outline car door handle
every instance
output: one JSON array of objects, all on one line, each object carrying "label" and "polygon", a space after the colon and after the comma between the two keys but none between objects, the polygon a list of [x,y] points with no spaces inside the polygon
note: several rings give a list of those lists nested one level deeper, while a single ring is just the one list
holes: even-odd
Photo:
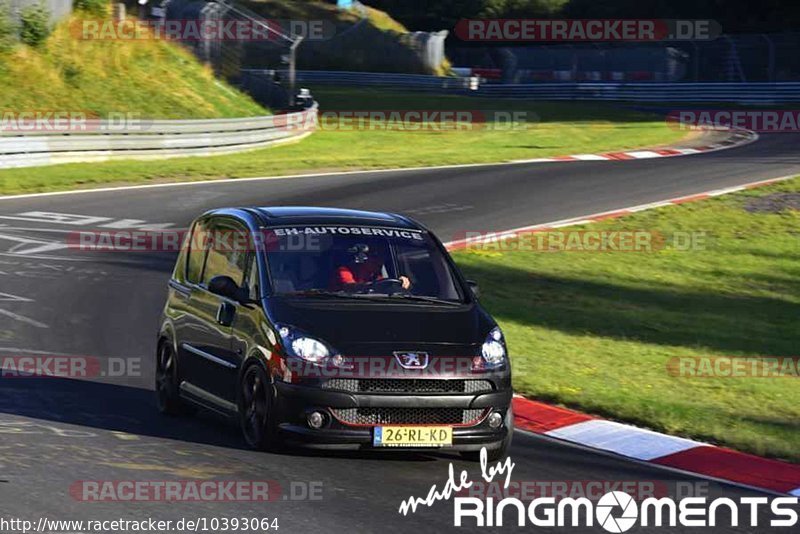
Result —
[{"label": "car door handle", "polygon": [[216,317],[217,323],[223,326],[230,326],[232,325],[236,310],[234,305],[226,301],[221,303],[217,311]]}]

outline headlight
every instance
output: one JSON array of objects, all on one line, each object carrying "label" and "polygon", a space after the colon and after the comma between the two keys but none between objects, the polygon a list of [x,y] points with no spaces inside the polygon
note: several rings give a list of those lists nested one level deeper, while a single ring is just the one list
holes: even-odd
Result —
[{"label": "headlight", "polygon": [[328,358],[334,355],[335,351],[329,345],[323,341],[310,336],[300,330],[292,327],[282,325],[277,328],[284,347],[289,354],[313,363],[319,364],[324,362]]},{"label": "headlight", "polygon": [[507,357],[505,342],[502,332],[499,327],[495,327],[488,335],[481,348],[481,355],[483,360],[482,367],[486,369],[492,369],[504,365]]}]

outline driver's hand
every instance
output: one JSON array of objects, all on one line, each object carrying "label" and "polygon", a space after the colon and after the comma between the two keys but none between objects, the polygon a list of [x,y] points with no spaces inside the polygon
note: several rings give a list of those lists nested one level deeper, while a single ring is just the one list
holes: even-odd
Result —
[{"label": "driver's hand", "polygon": [[399,279],[402,283],[402,288],[406,290],[410,288],[412,284],[409,278],[405,276],[400,276]]}]

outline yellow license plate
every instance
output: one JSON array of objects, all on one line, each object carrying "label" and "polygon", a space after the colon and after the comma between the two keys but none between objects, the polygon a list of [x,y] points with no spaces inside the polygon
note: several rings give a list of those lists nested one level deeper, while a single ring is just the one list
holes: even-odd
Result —
[{"label": "yellow license plate", "polygon": [[377,447],[439,447],[452,445],[452,427],[428,426],[379,426],[374,428],[373,441],[373,445]]}]

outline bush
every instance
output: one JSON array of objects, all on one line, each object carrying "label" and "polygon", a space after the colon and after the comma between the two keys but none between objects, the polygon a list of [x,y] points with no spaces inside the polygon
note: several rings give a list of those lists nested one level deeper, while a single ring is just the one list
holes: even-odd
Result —
[{"label": "bush", "polygon": [[23,8],[20,12],[20,38],[22,42],[30,46],[35,47],[40,45],[46,40],[50,33],[51,28],[50,23],[50,13],[48,9],[43,3]]},{"label": "bush", "polygon": [[17,28],[11,15],[10,4],[9,2],[0,0],[0,51],[4,51],[9,49],[17,42]]},{"label": "bush", "polygon": [[109,0],[75,0],[74,5],[75,9],[94,15],[106,15],[108,12],[109,4]]}]

